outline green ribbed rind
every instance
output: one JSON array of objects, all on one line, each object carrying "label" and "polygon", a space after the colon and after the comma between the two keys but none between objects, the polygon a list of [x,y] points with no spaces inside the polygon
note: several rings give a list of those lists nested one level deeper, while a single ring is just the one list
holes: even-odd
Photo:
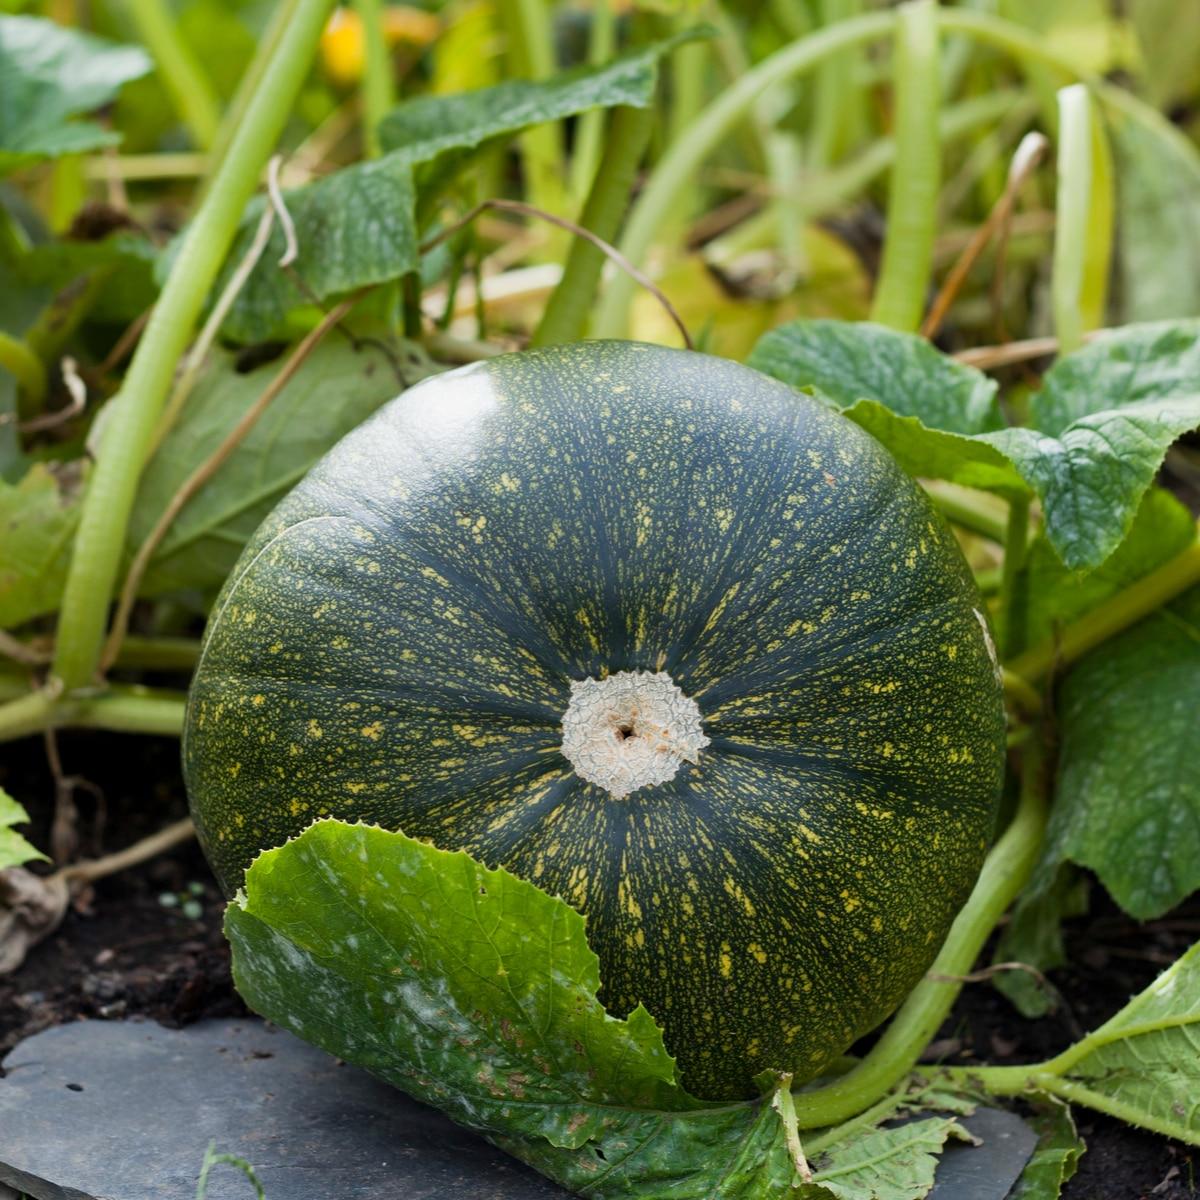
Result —
[{"label": "green ribbed rind", "polygon": [[[340,443],[283,502],[252,542],[216,607],[191,695],[184,741],[185,774],[203,844],[224,888],[234,890],[257,850],[278,844],[321,816],[365,819],[508,868],[584,911],[610,1010],[625,1014],[640,1000],[661,1022],[689,1089],[703,1098],[748,1094],[765,1067],[811,1077],[894,1008],[928,966],[981,866],[1003,773],[1003,704],[972,578],[952,536],[915,485],[868,434],[811,399],[734,363],[697,354],[614,341],[508,355],[427,381],[405,393]],[[671,781],[617,800],[574,775],[559,748],[571,681],[623,670],[664,670],[699,706],[710,745]]]}]

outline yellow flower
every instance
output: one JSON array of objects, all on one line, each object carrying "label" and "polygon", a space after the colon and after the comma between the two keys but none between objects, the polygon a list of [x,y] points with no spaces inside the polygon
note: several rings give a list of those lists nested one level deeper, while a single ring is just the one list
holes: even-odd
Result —
[{"label": "yellow flower", "polygon": [[[362,20],[357,11],[339,6],[331,16],[321,38],[321,56],[326,73],[335,84],[349,86],[362,78],[365,60],[365,46]],[[383,13],[383,37],[390,48],[402,43],[423,46],[433,41],[439,30],[439,21],[436,15],[411,6],[388,6]]]}]

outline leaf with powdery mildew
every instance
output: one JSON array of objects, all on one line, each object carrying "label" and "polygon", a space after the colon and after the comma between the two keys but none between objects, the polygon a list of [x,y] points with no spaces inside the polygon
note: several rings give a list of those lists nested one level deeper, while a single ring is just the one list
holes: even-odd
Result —
[{"label": "leaf with powdery mildew", "polygon": [[[641,1006],[623,1020],[607,1014],[597,998],[600,965],[586,942],[584,918],[558,899],[504,871],[376,827],[325,820],[256,860],[226,918],[236,984],[251,1006],[285,1028],[439,1108],[574,1192],[594,1200],[778,1200],[787,1196],[829,1200],[919,1200],[932,1186],[937,1152],[960,1128],[946,1115],[879,1130],[857,1123],[816,1157],[813,1184],[800,1184],[781,1114],[768,1099],[723,1103],[697,1101],[681,1089],[659,1029]],[[945,1107],[945,1094],[915,1097],[905,1108]]]},{"label": "leaf with powdery mildew", "polygon": [[793,321],[768,332],[757,343],[747,362],[752,367],[799,388],[816,388],[842,408],[851,408],[859,399],[875,400],[899,416],[915,417],[928,428],[967,435],[1000,429],[1002,422],[996,400],[997,385],[983,373],[941,354],[927,339],[868,322],[854,323],[818,319]]},{"label": "leaf with powdery mildew", "polygon": [[1034,1076],[1034,1082],[1048,1092],[1195,1145],[1200,1145],[1200,942],[1112,1018],[1049,1065],[1050,1072]]},{"label": "leaf with powdery mildew", "polygon": [[[600,66],[586,66],[540,81],[511,81],[464,94],[420,97],[401,104],[384,118],[378,131],[387,153],[375,160],[351,165],[314,182],[283,192],[284,202],[294,221],[299,253],[290,273],[277,267],[286,248],[283,231],[276,224],[267,247],[236,300],[223,326],[225,334],[246,342],[276,336],[289,310],[416,270],[421,262],[418,193],[425,204],[469,152],[537,124],[560,120],[592,109],[616,106],[646,107],[653,99],[659,59],[683,41],[706,33],[700,29],[639,47]],[[265,202],[261,196],[248,206],[215,296],[252,244]],[[436,161],[439,179],[425,179],[416,169]]]},{"label": "leaf with powdery mildew", "polygon": [[1171,400],[1200,393],[1200,320],[1136,324],[1098,334],[1089,344],[1056,362],[1045,375],[1041,388],[1031,400],[1031,423],[1042,432],[1057,437],[1076,420],[1099,411],[1116,409],[1150,400]]},{"label": "leaf with powdery mildew", "polygon": [[245,891],[226,913],[236,983],[252,1007],[284,1027],[437,1107],[569,1187],[595,1197],[626,1195],[630,1179],[655,1182],[640,1194],[680,1200],[774,1197],[791,1172],[777,1116],[762,1104],[703,1105],[682,1090],[654,1019],[640,1007],[623,1020],[608,1015],[598,1000],[599,962],[585,940],[583,918],[563,902],[501,870],[376,827],[320,821],[287,845],[259,856],[247,873]]}]

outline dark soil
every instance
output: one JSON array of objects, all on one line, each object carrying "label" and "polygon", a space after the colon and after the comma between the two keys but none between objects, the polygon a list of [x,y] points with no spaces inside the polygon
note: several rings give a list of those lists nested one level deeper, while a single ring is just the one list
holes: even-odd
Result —
[{"label": "dark soil", "polygon": [[[0,979],[0,1057],[23,1038],[51,1025],[86,1017],[110,1019],[142,1014],[174,1027],[207,1017],[243,1015],[247,1010],[231,987],[228,950],[221,932],[223,901],[195,843],[98,884],[87,904],[70,912],[58,933],[35,949],[18,972]],[[1156,922],[1139,925],[1119,912],[1096,885],[1091,915],[1068,923],[1067,944],[1071,965],[1050,977],[1066,1002],[1063,1010],[1040,1021],[1026,1021],[987,983],[968,985],[939,1035],[940,1056],[945,1063],[1017,1063],[1041,1060],[1062,1050],[1076,1037],[1072,1027],[1093,1028],[1115,1012],[1200,936],[1200,897]],[[65,772],[83,771],[104,793],[102,806],[81,793],[79,830],[84,854],[112,851],[143,837],[187,812],[178,765],[178,743],[172,740],[75,733],[59,737]],[[1190,1200],[1200,1194],[1200,1152],[1079,1108],[1075,1116],[1088,1148],[1063,1195],[1069,1200]],[[45,846],[54,787],[40,742],[32,739],[5,748],[0,783],[30,809],[36,843]],[[198,916],[183,911],[188,900],[200,903]]]},{"label": "dark soil", "polygon": [[[242,1015],[248,1011],[231,987],[228,948],[220,928],[224,902],[197,845],[193,842],[134,869],[98,882],[91,896],[68,913],[59,931],[34,949],[17,973],[0,977],[0,1058],[20,1040],[48,1026],[84,1017],[115,1018],[143,1014],[173,1027],[206,1017]],[[104,796],[101,804],[86,793],[77,793],[82,852],[89,857],[119,849],[187,814],[175,740],[115,735],[65,734],[58,738],[65,772],[85,771]],[[31,841],[46,846],[54,789],[40,742],[31,739],[4,748],[0,785],[20,799],[32,816]],[[198,918],[187,915],[191,901],[201,906]]]}]

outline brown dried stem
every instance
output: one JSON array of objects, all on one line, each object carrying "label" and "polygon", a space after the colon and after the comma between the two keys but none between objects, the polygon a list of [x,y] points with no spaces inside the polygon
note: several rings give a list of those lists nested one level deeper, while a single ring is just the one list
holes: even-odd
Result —
[{"label": "brown dried stem", "polygon": [[993,237],[997,237],[997,274],[1001,277],[1003,259],[1016,200],[1024,184],[1039,164],[1050,144],[1041,133],[1029,133],[1020,143],[1014,155],[1005,188],[984,221],[974,233],[947,276],[921,327],[921,335],[930,339],[936,334],[974,264]]}]

